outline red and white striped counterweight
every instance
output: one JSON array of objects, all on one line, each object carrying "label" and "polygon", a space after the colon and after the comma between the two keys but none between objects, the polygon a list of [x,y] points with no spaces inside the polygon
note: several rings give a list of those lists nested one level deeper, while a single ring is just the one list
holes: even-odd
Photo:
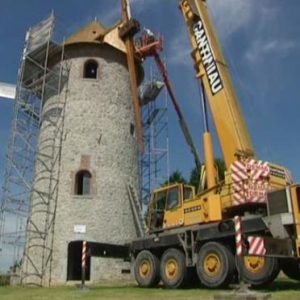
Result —
[{"label": "red and white striped counterweight", "polygon": [[270,168],[267,162],[257,161],[253,159],[247,159],[245,160],[237,160],[231,164],[231,169],[232,185],[233,193],[234,205],[239,205],[247,203],[258,203],[265,202],[267,193],[269,186],[268,178],[270,174]]},{"label": "red and white striped counterweight", "polygon": [[264,246],[264,240],[262,237],[252,236],[248,236],[247,241],[248,239],[249,247],[248,254],[250,255],[265,256],[266,254],[266,250]]}]

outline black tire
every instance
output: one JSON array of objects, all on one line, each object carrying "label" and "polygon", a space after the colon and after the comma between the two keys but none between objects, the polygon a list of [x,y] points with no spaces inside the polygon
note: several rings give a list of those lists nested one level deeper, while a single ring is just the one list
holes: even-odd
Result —
[{"label": "black tire", "polygon": [[300,262],[295,259],[281,259],[280,262],[280,267],[284,274],[291,279],[295,280],[300,281]]},{"label": "black tire", "polygon": [[165,251],[161,259],[160,268],[160,275],[165,287],[174,289],[177,288],[182,287],[185,285],[187,278],[187,269],[185,261],[185,256],[182,251],[172,248]]},{"label": "black tire", "polygon": [[137,256],[135,260],[134,269],[134,271],[135,279],[140,287],[156,287],[160,280],[159,275],[159,260],[154,254],[149,251],[145,250],[142,250]]},{"label": "black tire", "polygon": [[228,248],[221,244],[216,242],[208,242],[201,247],[198,254],[198,258],[196,266],[197,272],[199,278],[201,283],[206,287],[210,288],[214,288],[227,287],[233,279],[235,271],[235,261],[233,255]]},{"label": "black tire", "polygon": [[[246,257],[242,259],[237,257],[237,266],[238,270],[242,271],[242,279],[253,287],[256,288],[262,288],[267,286],[275,280],[278,275],[280,270],[279,265],[278,259],[273,257]],[[254,263],[251,263],[250,259],[252,259]],[[263,263],[260,262],[263,261]]]}]

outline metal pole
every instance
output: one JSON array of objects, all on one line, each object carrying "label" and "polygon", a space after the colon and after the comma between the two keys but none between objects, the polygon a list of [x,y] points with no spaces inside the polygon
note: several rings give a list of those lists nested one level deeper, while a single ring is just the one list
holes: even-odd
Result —
[{"label": "metal pole", "polygon": [[85,289],[85,285],[86,269],[86,263],[87,253],[87,249],[86,245],[87,243],[88,242],[84,241],[82,243],[82,249],[81,266],[81,289]]},{"label": "metal pole", "polygon": [[206,99],[205,92],[202,80],[201,81],[200,91],[201,93],[201,105],[202,109],[203,119],[204,132],[209,132],[208,118],[207,114],[207,110]]},{"label": "metal pole", "polygon": [[204,133],[203,134],[203,144],[204,150],[205,164],[206,178],[207,188],[209,189],[217,185],[217,179],[218,178],[215,166],[215,158],[213,149],[213,145],[211,133],[209,131],[207,112],[206,101],[205,93],[203,83],[201,79],[201,101],[203,116]]},{"label": "metal pole", "polygon": [[239,280],[239,290],[243,292],[247,291],[248,289],[247,285],[245,283],[243,273],[244,256],[243,251],[242,231],[242,221],[240,216],[236,216],[234,217],[235,229],[235,233],[236,249],[236,253],[238,261],[238,266]]}]

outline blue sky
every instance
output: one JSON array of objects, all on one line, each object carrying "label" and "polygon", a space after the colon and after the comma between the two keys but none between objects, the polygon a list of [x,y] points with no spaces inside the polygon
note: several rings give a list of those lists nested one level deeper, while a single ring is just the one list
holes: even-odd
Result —
[{"label": "blue sky", "polygon": [[[300,116],[299,80],[300,58],[300,0],[259,1],[235,0],[209,0],[209,7],[234,83],[251,137],[259,159],[271,161],[284,165],[292,171],[295,181],[300,181]],[[63,1],[59,0],[1,0],[0,21],[0,81],[11,83],[15,83],[26,30],[49,15],[54,10],[59,26],[69,34],[96,17],[106,25],[112,24],[120,17],[120,0],[67,0]],[[200,153],[202,153],[201,135],[202,131],[202,122],[200,108],[198,83],[196,79],[190,54],[191,49],[183,19],[178,8],[179,0],[131,0],[133,16],[140,20],[143,26],[163,35],[165,44],[164,56],[173,85]],[[169,122],[170,136],[170,170],[180,169],[188,177],[193,165],[193,160],[181,134],[174,111],[170,108]],[[0,185],[2,183],[9,131],[12,115],[13,101],[0,99]],[[221,155],[217,145],[216,154]]]},{"label": "blue sky", "polygon": [[[299,19],[300,15],[300,1],[295,0],[259,1],[231,0],[209,0],[209,6],[220,41],[232,74],[236,90],[238,94],[246,122],[259,158],[280,163],[290,168],[296,180],[300,180],[300,165],[298,155],[300,151],[300,139],[298,135],[300,120],[298,113],[300,106],[298,96],[300,37]],[[96,17],[106,25],[112,24],[120,17],[120,0],[78,0],[66,1],[52,0],[38,1],[2,0],[0,15],[0,81],[15,83],[26,30],[45,17],[53,10],[58,20],[58,26],[69,34]],[[164,36],[165,46],[164,52],[171,80],[201,154],[201,140],[202,124],[200,108],[198,83],[194,77],[193,62],[189,54],[191,49],[182,17],[178,8],[178,0],[131,0],[133,15],[140,20],[143,26],[148,27]],[[187,177],[193,165],[193,161],[187,149],[178,126],[176,116],[170,107],[170,170],[181,169]],[[1,100],[0,105],[1,116],[0,121],[0,173],[2,178],[5,152],[12,113],[12,101]],[[217,156],[220,152],[216,149]]]}]

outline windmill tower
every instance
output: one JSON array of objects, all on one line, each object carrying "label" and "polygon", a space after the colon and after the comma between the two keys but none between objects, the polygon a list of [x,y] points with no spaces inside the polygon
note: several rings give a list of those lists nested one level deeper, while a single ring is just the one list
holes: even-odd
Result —
[{"label": "windmill tower", "polygon": [[[41,82],[42,88],[36,88],[35,93],[40,95],[42,103],[37,155],[30,204],[30,214],[28,222],[25,252],[22,265],[22,283],[46,286],[53,284],[63,284],[69,281],[80,280],[81,240],[121,243],[136,237],[137,233],[127,193],[128,185],[131,189],[138,190],[138,153],[134,114],[131,96],[129,75],[126,60],[126,48],[118,33],[118,25],[111,28],[104,28],[99,22],[93,21],[65,40],[64,45],[57,45],[52,42],[50,37],[47,43],[32,51],[30,59],[39,59],[43,47],[45,67],[43,73],[37,72],[32,81],[33,86],[35,81]],[[109,259],[89,258],[87,265],[87,279],[91,282],[96,282],[102,279],[117,279],[121,277],[121,270],[124,266],[123,262]],[[26,75],[33,77],[31,72],[26,73],[31,61],[28,59],[22,81],[26,83]]]}]

